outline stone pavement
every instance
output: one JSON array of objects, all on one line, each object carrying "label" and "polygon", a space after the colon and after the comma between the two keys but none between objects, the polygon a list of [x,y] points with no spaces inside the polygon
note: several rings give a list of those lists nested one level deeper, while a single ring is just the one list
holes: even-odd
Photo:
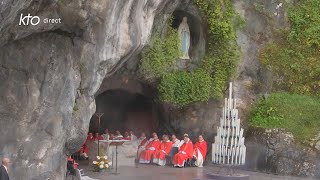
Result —
[{"label": "stone pavement", "polygon": [[[84,167],[79,168],[84,168],[85,174],[91,178],[95,179],[104,180],[193,180],[199,178],[201,179],[208,172],[218,172],[220,168],[212,167],[197,168],[193,167],[181,168],[166,167],[162,167],[154,165],[139,165],[138,168],[130,166],[120,166],[118,169],[119,175],[114,175],[109,172],[100,173],[91,171]],[[284,176],[279,176],[268,174],[253,172],[248,171],[236,170],[236,173],[241,174],[250,174],[250,180],[300,180],[313,179],[311,178],[304,178]]]}]

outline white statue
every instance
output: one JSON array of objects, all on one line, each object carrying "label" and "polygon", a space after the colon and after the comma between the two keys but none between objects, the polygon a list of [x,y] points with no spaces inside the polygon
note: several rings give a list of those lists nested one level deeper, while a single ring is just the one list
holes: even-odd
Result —
[{"label": "white statue", "polygon": [[182,53],[182,57],[179,58],[183,59],[190,59],[188,54],[190,45],[190,34],[189,27],[187,23],[187,17],[183,17],[182,23],[179,25],[178,32],[179,37],[180,41],[180,46]]}]

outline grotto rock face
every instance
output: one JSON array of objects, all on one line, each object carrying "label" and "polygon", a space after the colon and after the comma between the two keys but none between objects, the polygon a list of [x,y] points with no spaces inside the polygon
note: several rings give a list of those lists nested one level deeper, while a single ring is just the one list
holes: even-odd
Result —
[{"label": "grotto rock face", "polygon": [[290,175],[308,177],[313,176],[320,177],[319,171],[320,167],[320,160],[319,156],[316,151],[312,148],[299,145],[295,144],[293,135],[290,133],[288,133],[281,129],[268,129],[250,128],[247,134],[246,144],[247,148],[247,152],[246,167],[249,169],[257,170],[271,173],[275,173],[283,175]]},{"label": "grotto rock face", "polygon": [[[1,0],[0,5],[0,157],[5,156],[9,157],[13,163],[11,174],[12,179],[55,179],[60,180],[64,178],[67,155],[78,150],[84,141],[89,127],[89,121],[96,109],[94,100],[94,96],[113,87],[121,87],[116,83],[103,85],[102,89],[98,90],[104,78],[116,73],[126,62],[128,67],[133,58],[138,61],[137,56],[148,42],[152,32],[152,28],[162,27],[173,11],[182,12],[187,12],[197,20],[199,13],[194,7],[190,0],[41,0]],[[284,9],[280,9],[280,16],[272,16],[278,1],[252,0],[247,1],[235,1],[234,5],[236,10],[246,21],[246,25],[243,29],[238,31],[237,41],[242,51],[241,59],[238,67],[237,76],[233,79],[235,87],[234,91],[241,110],[240,114],[241,118],[246,117],[250,105],[259,94],[267,93],[269,89],[269,73],[259,66],[259,51],[264,47],[265,43],[272,39],[271,27],[277,28],[286,26]],[[164,104],[155,104],[161,114],[161,118],[169,125],[162,130],[182,133],[187,132],[194,137],[199,134],[204,134],[210,145],[213,140],[221,111],[222,102],[213,100],[206,102],[197,103],[181,109]],[[298,175],[319,175],[320,165],[313,162],[313,151],[302,149],[291,145],[291,136],[288,136],[288,149],[280,146],[284,141],[275,142],[276,146],[270,149],[271,143],[259,149],[257,145],[250,146],[264,153],[267,148],[277,156],[269,156],[272,167],[276,167],[275,172]],[[29,14],[38,16],[42,19],[47,18],[61,18],[61,24],[47,24],[41,23],[36,26],[19,26],[19,20],[21,13],[25,15]],[[196,57],[201,57],[204,53],[205,35],[200,27],[199,42],[191,53]],[[287,160],[293,163],[298,163],[300,169],[284,164]],[[298,155],[307,158],[302,164],[295,160]],[[264,139],[251,141],[256,143],[267,142],[268,137],[263,135]],[[132,90],[140,91],[141,87],[132,86]],[[298,169],[300,173],[291,173]],[[281,164],[275,164],[278,159]],[[259,11],[262,5],[263,12]]]},{"label": "grotto rock face", "polygon": [[[67,155],[77,150],[83,143],[87,133],[90,119],[95,110],[94,95],[98,89],[104,77],[114,73],[130,57],[139,53],[149,39],[155,16],[169,3],[176,3],[179,1],[133,0],[92,0],[88,1],[76,0],[67,1],[47,0],[5,0],[0,2],[0,124],[0,155],[9,157],[13,161],[11,175],[12,179],[64,179]],[[21,13],[39,16],[42,20],[46,18],[61,18],[61,24],[45,24],[41,22],[36,26],[18,26]]]}]

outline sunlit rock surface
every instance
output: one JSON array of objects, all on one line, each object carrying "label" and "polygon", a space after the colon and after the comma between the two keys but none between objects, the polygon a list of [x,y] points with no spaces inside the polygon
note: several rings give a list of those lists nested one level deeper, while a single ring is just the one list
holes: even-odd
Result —
[{"label": "sunlit rock surface", "polygon": [[[88,1],[76,0],[67,1],[45,0],[5,0],[0,2],[0,124],[0,150],[1,156],[8,156],[13,163],[10,173],[12,179],[64,179],[66,167],[66,160],[67,154],[77,151],[84,141],[88,128],[90,119],[95,110],[94,94],[98,89],[104,77],[116,71],[129,57],[139,53],[150,38],[154,17],[171,1],[141,0],[137,1],[131,0],[92,0]],[[20,13],[36,15],[42,18],[61,18],[62,24],[47,24],[41,23],[36,26],[19,26]]]}]

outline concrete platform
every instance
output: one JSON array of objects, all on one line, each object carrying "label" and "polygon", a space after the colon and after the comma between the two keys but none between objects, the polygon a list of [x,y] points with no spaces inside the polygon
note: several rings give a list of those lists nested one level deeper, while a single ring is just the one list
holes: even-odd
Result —
[{"label": "concrete platform", "polygon": [[[154,165],[139,165],[138,168],[130,166],[119,166],[118,171],[121,174],[117,175],[114,175],[109,172],[99,173],[90,171],[84,163],[80,163],[80,168],[84,169],[85,174],[91,178],[101,180],[197,180],[201,180],[208,179],[206,175],[208,173],[213,173],[218,172],[219,168],[215,167],[208,167],[198,168],[194,167],[180,168],[175,168],[167,166],[166,167],[162,167]],[[250,175],[250,180],[302,180],[313,179],[311,178],[304,178],[285,176],[279,176],[268,174],[247,171],[237,170],[236,169],[235,173],[240,174],[246,174]]]}]

